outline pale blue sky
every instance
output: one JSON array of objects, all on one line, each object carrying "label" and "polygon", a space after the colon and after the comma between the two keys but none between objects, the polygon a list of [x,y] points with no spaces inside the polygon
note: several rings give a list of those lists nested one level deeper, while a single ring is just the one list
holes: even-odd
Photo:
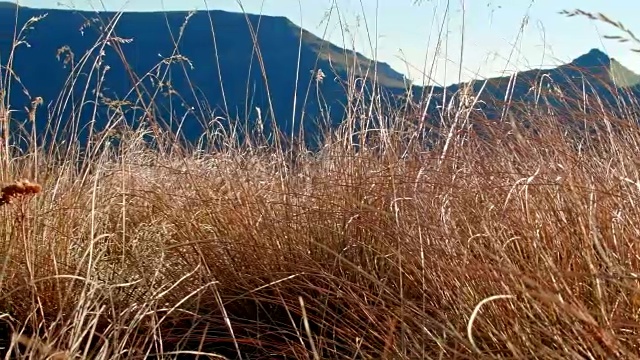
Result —
[{"label": "pale blue sky", "polygon": [[[242,0],[242,4],[247,12],[286,16],[295,23],[320,36],[327,31],[326,38],[340,46],[352,48],[354,42],[357,49],[366,55],[388,63],[395,69],[422,83],[421,71],[426,59],[428,64],[432,64],[440,25],[445,19],[448,26],[442,53],[437,58],[434,79],[440,83],[457,83],[461,44],[464,39],[463,69],[462,80],[500,74],[503,70],[524,69],[535,67],[546,67],[569,61],[595,47],[600,48],[632,70],[640,73],[640,53],[630,52],[631,47],[640,48],[640,44],[618,44],[613,41],[603,39],[602,35],[621,35],[619,31],[609,25],[579,17],[569,18],[557,13],[562,10],[580,9],[596,13],[601,12],[640,33],[636,20],[640,10],[640,2],[628,0],[615,0],[591,2],[571,0],[422,0],[422,4],[414,5],[411,0]],[[77,9],[97,9],[142,11],[151,10],[188,10],[221,9],[231,11],[242,11],[237,0],[65,0],[18,0],[22,5],[34,7],[69,7]],[[336,9],[351,33],[344,39]],[[332,5],[334,9],[327,24],[327,14]],[[466,28],[462,32],[463,17]],[[446,43],[449,52],[443,52]]]}]

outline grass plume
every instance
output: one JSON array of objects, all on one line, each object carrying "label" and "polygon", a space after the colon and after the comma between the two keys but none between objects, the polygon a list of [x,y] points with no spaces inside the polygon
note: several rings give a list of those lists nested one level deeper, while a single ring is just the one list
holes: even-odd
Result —
[{"label": "grass plume", "polygon": [[38,194],[42,189],[42,188],[39,184],[33,183],[28,180],[21,180],[14,183],[5,186],[0,189],[1,196],[0,197],[0,205],[10,204],[17,198]]}]

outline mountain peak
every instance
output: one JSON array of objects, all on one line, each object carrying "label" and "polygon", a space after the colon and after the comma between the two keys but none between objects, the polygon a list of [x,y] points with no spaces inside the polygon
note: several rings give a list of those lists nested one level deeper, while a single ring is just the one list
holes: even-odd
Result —
[{"label": "mountain peak", "polygon": [[611,62],[611,58],[605,53],[599,49],[593,48],[588,52],[580,56],[572,61],[571,65],[578,67],[584,68],[595,67],[609,67]]},{"label": "mountain peak", "polygon": [[640,85],[640,76],[627,68],[615,59],[610,57],[602,51],[594,48],[585,54],[578,57],[569,64],[570,66],[586,70],[593,75],[599,74],[608,76],[606,78],[616,86],[622,88],[634,87]]}]

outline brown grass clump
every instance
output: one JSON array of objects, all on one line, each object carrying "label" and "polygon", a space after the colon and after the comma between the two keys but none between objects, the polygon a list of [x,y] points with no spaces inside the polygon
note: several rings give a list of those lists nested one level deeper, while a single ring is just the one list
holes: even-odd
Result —
[{"label": "brown grass clump", "polygon": [[12,184],[6,185],[0,189],[1,196],[0,197],[0,205],[10,204],[17,198],[38,194],[42,189],[41,184],[33,183],[28,180],[19,180]]},{"label": "brown grass clump", "polygon": [[300,156],[295,169],[279,169],[271,154],[249,149],[180,158],[158,154],[151,166],[145,159],[156,152],[141,145],[112,158],[104,157],[85,173],[74,175],[63,167],[46,169],[38,175],[50,189],[32,208],[29,217],[15,218],[13,228],[3,232],[3,252],[8,256],[0,299],[12,331],[43,339],[51,347],[69,354],[103,359],[208,355],[229,358],[363,358],[433,358],[476,359],[509,357],[552,358],[640,358],[637,336],[640,328],[638,291],[640,218],[635,205],[640,202],[638,161],[640,130],[625,119],[598,114],[617,124],[591,133],[581,146],[555,123],[553,114],[526,113],[528,126],[485,123],[482,136],[466,130],[449,143],[447,157],[441,145],[422,151],[401,141],[353,152],[330,142],[321,152]]}]

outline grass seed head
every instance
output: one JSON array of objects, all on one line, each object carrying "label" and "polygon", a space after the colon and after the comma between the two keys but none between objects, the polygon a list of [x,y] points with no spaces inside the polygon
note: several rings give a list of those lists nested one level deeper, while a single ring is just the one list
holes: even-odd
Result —
[{"label": "grass seed head", "polygon": [[0,205],[8,204],[12,203],[14,199],[19,197],[33,195],[40,193],[42,189],[41,185],[32,182],[28,180],[20,180],[12,184],[5,186],[1,189],[2,194],[0,198]]}]

